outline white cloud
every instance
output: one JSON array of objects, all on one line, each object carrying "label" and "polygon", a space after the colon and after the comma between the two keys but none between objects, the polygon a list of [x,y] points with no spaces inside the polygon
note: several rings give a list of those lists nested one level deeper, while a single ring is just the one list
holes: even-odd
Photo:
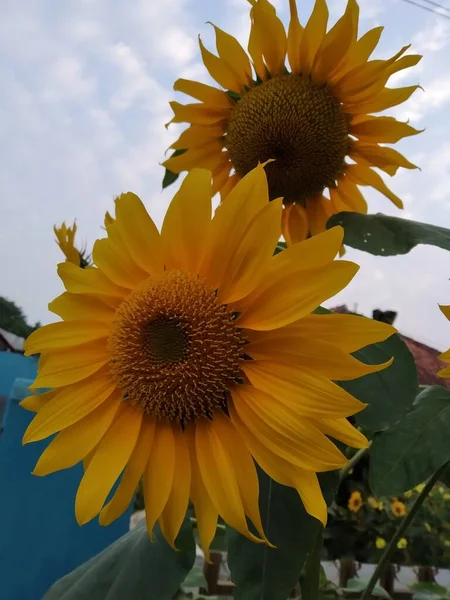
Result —
[{"label": "white cloud", "polygon": [[423,84],[424,90],[418,89],[407,103],[396,108],[393,112],[396,118],[402,121],[410,120],[416,122],[422,120],[425,116],[442,108],[450,102],[450,76],[447,75],[444,77],[436,79],[427,84]]},{"label": "white cloud", "polygon": [[438,52],[445,48],[449,42],[450,30],[450,22],[448,23],[443,19],[436,18],[423,29],[414,36],[412,42],[412,48],[414,52],[421,53]]}]

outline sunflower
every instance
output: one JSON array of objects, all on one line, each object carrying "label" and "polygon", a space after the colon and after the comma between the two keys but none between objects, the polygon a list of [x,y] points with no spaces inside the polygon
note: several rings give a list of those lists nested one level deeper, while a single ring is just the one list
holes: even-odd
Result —
[{"label": "sunflower", "polygon": [[359,491],[353,491],[348,501],[348,507],[350,511],[357,513],[363,505],[363,502],[361,494]]},{"label": "sunflower", "polygon": [[377,549],[384,549],[386,546],[386,542],[384,538],[378,537],[377,536],[375,543]]},{"label": "sunflower", "polygon": [[[392,363],[365,365],[351,355],[357,349],[388,337],[395,331],[390,325],[352,315],[310,314],[323,301],[341,290],[356,275],[356,264],[333,260],[341,245],[343,232],[340,226],[274,255],[280,232],[282,200],[269,202],[266,175],[261,165],[244,177],[212,217],[211,173],[195,168],[185,179],[168,210],[160,234],[138,197],[131,193],[122,194],[115,202],[115,216],[107,219],[107,237],[94,243],[93,266],[83,269],[67,262],[57,267],[66,291],[48,305],[63,321],[44,326],[27,338],[26,355],[40,353],[39,370],[31,389],[52,388],[22,401],[25,408],[37,412],[24,436],[24,444],[56,435],[38,460],[33,473],[42,476],[84,461],[86,468],[75,499],[75,516],[81,525],[98,516],[104,526],[120,516],[127,507],[142,476],[148,529],[150,535],[157,520],[168,542],[174,546],[190,497],[194,505],[202,547],[206,552],[215,533],[218,516],[253,541],[266,541],[259,513],[256,463],[278,483],[296,488],[308,512],[325,524],[327,511],[316,473],[340,468],[348,461],[329,438],[357,447],[367,447],[367,439],[345,419],[366,406],[331,381],[353,379],[382,369]],[[121,481],[109,502],[107,498],[119,477]],[[253,522],[257,535],[248,530],[247,517]]]},{"label": "sunflower", "polygon": [[407,547],[408,543],[406,538],[402,538],[398,541],[397,546],[397,548],[400,549],[404,549]]},{"label": "sunflower", "polygon": [[394,500],[391,504],[391,508],[393,515],[397,517],[402,517],[407,513],[405,504],[400,501],[396,500]]},{"label": "sunflower", "polygon": [[[283,233],[288,245],[325,230],[329,216],[342,211],[367,212],[367,204],[358,186],[371,186],[386,196],[400,209],[403,202],[389,189],[374,167],[392,176],[400,167],[411,169],[417,168],[397,151],[384,145],[418,133],[412,126],[389,117],[372,115],[406,101],[419,86],[392,88],[385,87],[391,75],[419,63],[420,55],[405,55],[408,45],[386,60],[369,60],[379,40],[383,27],[376,27],[358,38],[359,9],[355,0],[349,0],[345,13],[327,33],[328,10],[325,0],[317,0],[305,28],[300,24],[295,0],[290,0],[290,22],[287,32],[268,0],[250,0],[251,30],[248,47],[251,60],[235,38],[214,25],[218,56],[210,53],[199,40],[203,61],[208,72],[223,89],[218,89],[198,82],[182,79],[175,81],[174,89],[201,101],[185,105],[171,101],[174,117],[170,122],[191,124],[171,147],[176,152],[162,164],[175,174],[200,166],[213,170],[214,192],[220,191],[222,200],[244,175],[260,162],[275,159],[266,166],[270,200],[283,197]],[[287,56],[291,70],[284,65]]]},{"label": "sunflower", "polygon": [[78,228],[75,221],[72,226],[66,226],[64,221],[60,227],[54,226],[54,231],[57,243],[61,250],[65,256],[67,261],[83,268],[89,265],[89,259],[86,255],[85,251],[79,251],[75,245],[75,236]]}]

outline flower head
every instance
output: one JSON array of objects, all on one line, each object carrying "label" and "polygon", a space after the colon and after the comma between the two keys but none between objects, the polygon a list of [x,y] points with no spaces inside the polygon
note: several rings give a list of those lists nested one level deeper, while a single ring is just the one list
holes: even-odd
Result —
[{"label": "flower head", "polygon": [[75,236],[78,228],[75,221],[71,227],[66,226],[64,221],[60,227],[54,226],[54,231],[57,243],[65,256],[67,261],[84,268],[89,265],[89,261],[84,252],[78,250],[75,245]]},{"label": "flower head", "polygon": [[398,517],[402,517],[407,513],[405,504],[400,501],[396,500],[391,503],[391,510],[394,516]]},{"label": "flower head", "polygon": [[[261,165],[245,177],[211,217],[211,173],[193,169],[173,199],[160,234],[137,195],[125,193],[116,200],[114,220],[106,221],[107,237],[94,243],[92,268],[82,269],[70,263],[59,264],[58,271],[67,291],[50,303],[50,309],[64,320],[38,329],[26,341],[26,354],[40,353],[39,372],[32,389],[48,387],[52,390],[24,400],[24,407],[38,412],[24,435],[24,443],[40,440],[57,433],[38,461],[34,473],[42,476],[85,460],[87,468],[78,489],[75,504],[76,519],[82,525],[100,514],[100,523],[108,524],[125,511],[142,476],[148,531],[158,521],[167,540],[174,546],[190,497],[194,503],[202,546],[206,552],[215,533],[218,516],[254,541],[266,541],[258,508],[258,479],[254,461],[275,480],[298,491],[308,513],[325,523],[328,511],[315,473],[340,468],[348,461],[329,438],[357,447],[367,447],[367,439],[345,419],[365,406],[333,382],[373,373],[389,365],[364,365],[351,355],[357,349],[390,336],[395,330],[387,324],[351,315],[311,314],[314,309],[345,286],[358,270],[353,263],[333,260],[342,243],[343,230],[339,227],[273,255],[280,235],[281,201],[269,202],[265,172]],[[121,482],[108,504],[107,498],[119,477]],[[249,531],[247,518],[253,522],[257,534]]]},{"label": "flower head", "polygon": [[386,544],[385,538],[377,537],[375,543],[377,549],[381,549],[385,548]]},{"label": "flower head", "polygon": [[284,198],[283,233],[288,243],[300,241],[325,229],[327,220],[332,214],[344,211],[367,212],[367,204],[358,186],[372,186],[388,198],[401,209],[402,201],[388,188],[375,168],[393,176],[400,167],[410,169],[417,168],[398,152],[386,145],[419,132],[410,125],[390,117],[373,115],[406,101],[419,86],[415,85],[401,88],[386,88],[390,75],[419,63],[420,55],[405,55],[408,45],[386,60],[370,59],[382,33],[382,27],[376,27],[358,38],[359,9],[355,0],[349,0],[344,14],[327,33],[328,11],[325,0],[317,0],[310,18],[304,27],[299,22],[295,0],[289,0],[290,20],[287,33],[269,0],[250,0],[251,29],[247,54],[234,37],[214,26],[218,56],[208,51],[200,40],[200,49],[205,67],[223,90],[197,82],[179,78],[173,88],[201,102],[183,105],[178,102],[170,102],[174,112],[173,123],[189,123],[188,127],[171,147],[175,152],[164,164],[171,172],[178,173],[197,166],[212,169],[215,189],[224,198],[243,176],[260,163],[273,159],[266,167],[270,199]]},{"label": "flower head", "polygon": [[397,548],[400,549],[404,549],[407,547],[408,543],[406,538],[402,538],[398,541],[397,546]]},{"label": "flower head", "polygon": [[348,507],[350,511],[357,513],[363,505],[363,502],[361,494],[359,491],[353,491],[348,501]]}]

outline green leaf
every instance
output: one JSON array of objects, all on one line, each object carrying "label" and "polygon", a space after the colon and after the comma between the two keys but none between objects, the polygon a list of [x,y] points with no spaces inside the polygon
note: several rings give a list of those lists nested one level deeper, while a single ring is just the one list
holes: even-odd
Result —
[{"label": "green leaf", "polygon": [[344,229],[344,244],[376,255],[389,256],[408,253],[414,247],[419,244],[433,245],[446,250],[450,250],[450,230],[445,228],[409,220],[384,215],[380,213],[373,215],[367,215],[354,212],[341,212],[331,217],[327,223],[327,229],[340,224]]},{"label": "green leaf", "polygon": [[206,588],[208,587],[203,570],[203,565],[196,562],[191,570],[186,577],[183,583],[183,588]]},{"label": "green leaf", "polygon": [[[260,508],[262,520],[266,535],[275,548],[270,548],[265,545],[252,542],[231,528],[227,529],[228,561],[232,580],[236,585],[235,600],[285,600],[298,582],[303,564],[321,526],[320,522],[307,514],[297,493],[294,489],[276,483],[259,469],[260,487]],[[324,496],[329,504],[334,497],[338,483],[338,472],[331,472],[319,475]]]},{"label": "green leaf", "polygon": [[379,364],[385,362],[394,357],[394,363],[388,368],[352,381],[338,382],[340,386],[363,402],[369,404],[366,408],[355,416],[357,425],[368,429],[373,432],[382,430],[405,416],[412,406],[418,391],[418,377],[414,359],[410,351],[398,335],[394,335],[382,342],[368,346],[354,353],[355,357],[367,364]]},{"label": "green leaf", "polygon": [[150,542],[144,521],[139,523],[136,528],[126,534],[98,555],[55,583],[46,594],[43,600],[87,600],[85,599],[122,600],[129,598],[136,600],[170,600],[193,566],[195,558],[195,544],[191,524],[186,519],[176,541],[178,551],[173,551],[164,539],[158,527],[154,530],[154,543]]},{"label": "green leaf", "polygon": [[439,386],[431,386],[420,393],[412,410],[403,420],[385,431],[375,435],[370,452],[371,456],[370,482],[373,493],[377,495],[396,495],[411,489],[428,478],[450,459],[450,391]]},{"label": "green leaf", "polygon": [[[166,168],[162,184],[162,188],[164,189],[173,183],[177,180],[180,174],[179,173],[175,173]],[[181,155],[187,151],[186,149],[182,149],[180,150],[175,150],[170,157],[171,158]]]},{"label": "green leaf", "polygon": [[[363,592],[366,588],[369,582],[358,578],[353,578],[348,581],[347,587],[342,589],[342,591],[347,592],[353,593],[358,592]],[[391,597],[385,589],[379,586],[375,586],[373,590],[371,595],[374,596],[391,600]]]}]

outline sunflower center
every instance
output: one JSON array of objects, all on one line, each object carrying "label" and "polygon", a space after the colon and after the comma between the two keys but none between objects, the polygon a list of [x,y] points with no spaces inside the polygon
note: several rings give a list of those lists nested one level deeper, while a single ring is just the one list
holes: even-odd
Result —
[{"label": "sunflower center", "polygon": [[233,166],[241,177],[257,166],[258,162],[275,159],[266,166],[270,198],[285,197],[285,202],[300,201],[323,192],[324,188],[333,185],[343,170],[344,160],[348,150],[348,121],[339,101],[333,97],[326,86],[318,86],[308,80],[291,74],[269,80],[257,86],[244,95],[231,112],[226,137],[226,144]]},{"label": "sunflower center", "polygon": [[235,317],[225,306],[217,303],[216,294],[208,289],[204,281],[193,275],[173,270],[166,272],[160,279],[149,279],[129,295],[116,312],[116,317],[108,343],[110,355],[110,370],[115,381],[129,401],[140,408],[146,413],[162,419],[177,420],[182,423],[194,418],[205,416],[211,417],[215,409],[225,406],[227,388],[240,377],[240,363],[243,357],[243,335],[235,325]]}]

